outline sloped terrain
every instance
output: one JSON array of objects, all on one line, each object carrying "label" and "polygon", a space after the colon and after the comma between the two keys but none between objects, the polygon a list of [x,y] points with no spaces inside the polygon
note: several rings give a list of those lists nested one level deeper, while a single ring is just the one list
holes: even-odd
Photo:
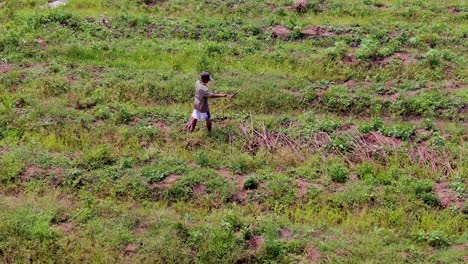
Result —
[{"label": "sloped terrain", "polygon": [[[347,1],[161,0],[72,0],[59,2],[19,0],[0,2],[0,200],[0,259],[7,263],[39,262],[168,263],[465,263],[467,259],[467,132],[468,124],[467,37],[468,5],[460,1]],[[202,71],[209,71],[216,80],[209,87],[215,92],[238,93],[235,98],[210,100],[214,130],[209,134],[201,121],[193,134],[181,131],[192,110],[194,84]]]}]

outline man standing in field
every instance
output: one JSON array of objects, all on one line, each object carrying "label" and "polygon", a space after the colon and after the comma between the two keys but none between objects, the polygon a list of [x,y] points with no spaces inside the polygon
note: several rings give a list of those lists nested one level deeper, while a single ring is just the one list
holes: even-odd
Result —
[{"label": "man standing in field", "polygon": [[198,120],[206,120],[207,130],[211,131],[212,126],[210,118],[210,113],[208,103],[208,98],[214,98],[227,97],[229,94],[216,94],[209,91],[207,85],[212,79],[208,72],[202,72],[200,80],[196,81],[195,88],[195,94],[194,109],[192,113],[190,121],[185,125],[184,130],[187,130],[191,132],[195,129]]}]

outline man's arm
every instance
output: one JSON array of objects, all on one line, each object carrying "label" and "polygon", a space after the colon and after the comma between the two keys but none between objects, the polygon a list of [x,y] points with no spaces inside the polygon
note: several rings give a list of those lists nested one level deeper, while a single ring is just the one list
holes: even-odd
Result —
[{"label": "man's arm", "polygon": [[209,98],[215,98],[226,97],[229,95],[227,94],[216,94],[214,93],[210,95]]}]

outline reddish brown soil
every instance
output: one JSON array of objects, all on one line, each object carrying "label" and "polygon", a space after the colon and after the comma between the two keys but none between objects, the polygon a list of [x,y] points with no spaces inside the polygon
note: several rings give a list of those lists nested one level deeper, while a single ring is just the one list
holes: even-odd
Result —
[{"label": "reddish brown soil", "polygon": [[56,228],[59,229],[62,233],[67,234],[68,234],[74,231],[74,227],[71,223],[67,222],[63,222],[58,224],[57,223]]},{"label": "reddish brown soil", "polygon": [[456,250],[464,251],[468,250],[468,244],[455,244],[457,245],[453,245],[452,248]]},{"label": "reddish brown soil", "polygon": [[454,7],[449,7],[447,10],[447,12],[452,13],[460,13],[460,10],[458,8]]},{"label": "reddish brown soil", "polygon": [[335,36],[340,35],[339,33],[331,31],[325,28],[317,26],[313,26],[308,28],[301,32],[304,34],[304,38],[321,37]]},{"label": "reddish brown soil", "polygon": [[383,135],[379,132],[371,132],[369,133],[363,134],[361,138],[362,138],[365,143],[371,145],[381,145],[392,146],[396,147],[401,145],[402,141],[399,139],[394,138]]},{"label": "reddish brown soil", "polygon": [[30,166],[20,175],[20,179],[23,181],[27,181],[27,180],[47,175],[51,175],[62,176],[64,173],[64,169],[59,167],[55,168],[53,168],[45,169],[34,166]]},{"label": "reddish brown soil", "polygon": [[357,81],[353,80],[346,80],[344,83],[343,81],[343,85],[347,86],[350,87],[348,86],[353,86],[357,84]]},{"label": "reddish brown soil", "polygon": [[6,73],[12,70],[12,69],[11,65],[7,64],[0,64],[0,74]]},{"label": "reddish brown soil", "polygon": [[167,189],[173,186],[181,177],[181,176],[174,174],[172,174],[168,176],[161,181],[159,182],[151,183],[149,186],[150,189],[160,188],[165,189]]},{"label": "reddish brown soil", "polygon": [[43,48],[45,48],[43,49],[47,48],[47,42],[44,40],[40,38],[39,38],[36,40],[39,45]]},{"label": "reddish brown soil", "polygon": [[248,241],[249,247],[255,250],[257,250],[262,247],[262,246],[264,242],[264,237],[262,236],[257,236],[250,238]]},{"label": "reddish brown soil", "polygon": [[133,256],[135,254],[139,247],[137,244],[135,244],[131,243],[133,244],[128,244],[125,249],[125,253],[123,253],[127,256]]},{"label": "reddish brown soil", "polygon": [[199,184],[193,186],[192,189],[192,190],[194,193],[195,194],[201,195],[206,193],[206,187],[203,183],[199,183]]},{"label": "reddish brown soil", "polygon": [[440,183],[436,183],[434,186],[434,190],[442,207],[446,208],[451,206],[454,205],[458,208],[462,208],[463,206],[463,199],[461,198],[451,189],[449,187],[446,182],[442,182]]},{"label": "reddish brown soil", "polygon": [[231,196],[229,200],[232,201],[237,202],[241,204],[245,204],[248,198],[248,196],[247,192],[244,188],[244,182],[246,178],[246,176],[244,175],[238,175],[235,180],[236,181],[237,193],[232,196]]},{"label": "reddish brown soil", "polygon": [[134,231],[135,234],[140,234],[140,235],[145,233],[146,231],[147,233],[148,227],[149,226],[143,225],[135,227],[133,231]]},{"label": "reddish brown soil", "polygon": [[358,63],[359,62],[355,60],[353,55],[351,54],[347,54],[342,60],[343,63],[353,65]]},{"label": "reddish brown soil", "polygon": [[297,189],[296,197],[299,198],[300,198],[304,197],[308,190],[310,186],[310,183],[304,179],[300,178],[297,178],[296,180],[295,178]]},{"label": "reddish brown soil", "polygon": [[396,102],[398,99],[399,94],[397,93],[394,93],[390,94],[382,94],[376,95],[374,96],[380,99],[385,101]]},{"label": "reddish brown soil", "polygon": [[226,169],[221,169],[217,170],[217,173],[221,176],[225,178],[229,178],[227,179],[231,178],[231,174],[232,175],[230,170]]},{"label": "reddish brown soil", "polygon": [[321,255],[319,250],[315,247],[314,246],[309,244],[309,245],[306,246],[305,251],[305,256],[307,260],[313,263],[316,263],[320,261],[320,259]]},{"label": "reddish brown soil", "polygon": [[408,64],[417,62],[417,60],[412,57],[409,53],[405,52],[397,52],[392,55],[376,61],[377,62],[383,64],[383,65],[388,64],[391,60],[395,58],[400,60],[404,63],[402,64]]},{"label": "reddish brown soil", "polygon": [[157,128],[161,131],[165,133],[167,133],[170,129],[170,128],[164,121],[158,120],[159,121],[154,121],[152,124],[153,127]]},{"label": "reddish brown soil", "polygon": [[283,240],[288,241],[292,239],[293,238],[293,234],[292,231],[286,228],[283,228],[279,230],[279,237]]},{"label": "reddish brown soil", "polygon": [[452,81],[448,81],[444,90],[447,91],[456,91],[462,89],[466,89],[468,88],[468,84],[464,83],[459,83]]},{"label": "reddish brown soil", "polygon": [[292,31],[281,25],[277,25],[273,28],[272,33],[272,37],[281,39],[286,40],[287,40],[288,36],[288,34]]},{"label": "reddish brown soil", "polygon": [[344,124],[346,125],[342,125],[340,128],[340,131],[357,131],[358,127],[356,125]]}]

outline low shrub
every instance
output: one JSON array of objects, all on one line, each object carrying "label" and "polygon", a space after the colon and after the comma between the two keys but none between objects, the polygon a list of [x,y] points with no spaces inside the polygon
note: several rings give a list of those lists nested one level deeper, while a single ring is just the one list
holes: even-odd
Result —
[{"label": "low shrub", "polygon": [[327,174],[331,177],[332,181],[342,183],[346,182],[349,171],[342,163],[340,163],[334,162],[336,163],[332,163],[326,167],[326,170]]}]

